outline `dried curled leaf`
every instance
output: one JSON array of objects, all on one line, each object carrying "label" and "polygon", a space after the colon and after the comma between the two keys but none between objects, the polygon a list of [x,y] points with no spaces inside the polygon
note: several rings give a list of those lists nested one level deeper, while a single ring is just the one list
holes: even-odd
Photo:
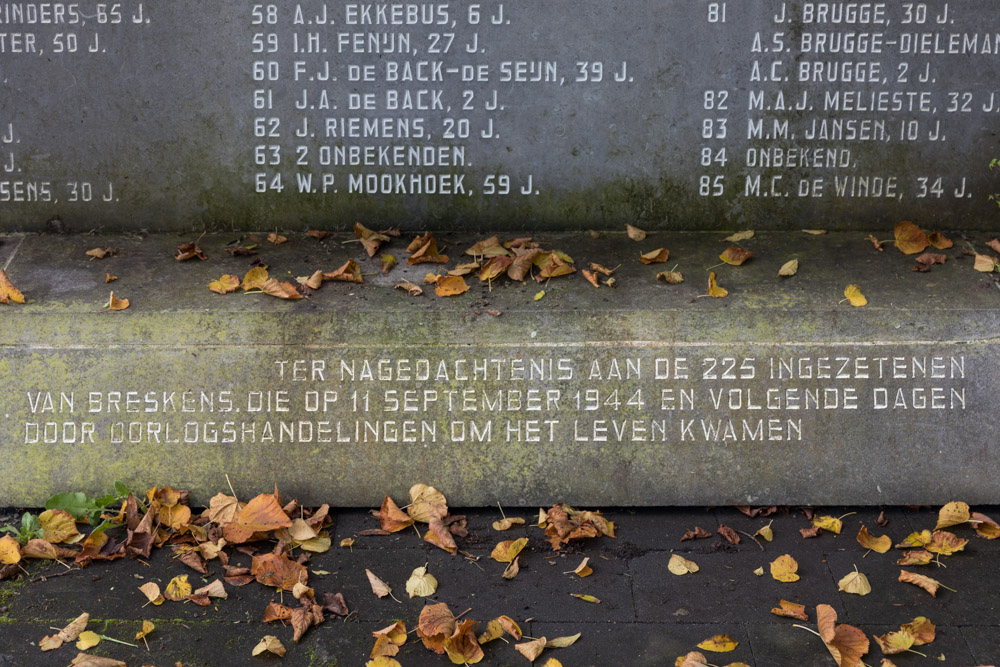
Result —
[{"label": "dried curled leaf", "polygon": [[935,597],[940,586],[940,582],[932,578],[914,573],[905,570],[901,570],[898,579],[898,581],[915,585],[923,589]]},{"label": "dried curled leaf", "polygon": [[9,301],[20,304],[25,304],[25,299],[22,293],[13,285],[4,269],[0,269],[0,303],[6,303]]},{"label": "dried curled leaf", "polygon": [[683,275],[677,271],[671,270],[657,273],[656,278],[665,280],[669,284],[679,284],[683,282]]},{"label": "dried curled leaf", "polygon": [[934,247],[941,250],[953,247],[953,241],[943,235],[939,232],[935,231],[928,235],[928,242]]},{"label": "dried curled leaf", "polygon": [[337,269],[331,272],[323,273],[323,278],[326,280],[357,283],[364,283],[360,267],[355,260],[351,259]]},{"label": "dried curled leaf", "polygon": [[804,605],[780,599],[779,606],[771,609],[771,613],[780,616],[798,619],[806,622],[808,618]]},{"label": "dried curled leaf", "polygon": [[662,263],[668,261],[670,252],[667,248],[659,248],[640,255],[640,263],[647,264]]},{"label": "dried curled leaf", "polygon": [[262,638],[252,651],[252,655],[256,656],[265,652],[269,652],[279,656],[284,656],[286,652],[285,648],[278,638],[272,635],[267,635]]},{"label": "dried curled leaf", "polygon": [[397,283],[394,287],[397,289],[401,289],[407,292],[411,296],[415,297],[423,294],[423,289],[414,283],[407,281]]},{"label": "dried curled leaf", "polygon": [[491,553],[491,558],[498,562],[505,563],[513,562],[528,543],[528,538],[524,537],[516,540],[508,540],[498,543]]},{"label": "dried curled leaf", "polygon": [[113,290],[110,294],[108,303],[106,305],[107,310],[118,311],[124,310],[130,307],[130,303],[129,299],[125,298],[120,299],[114,295]]},{"label": "dried curled leaf", "polygon": [[996,258],[992,256],[975,253],[974,268],[976,271],[988,273],[995,271],[1000,264]]},{"label": "dried curled leaf", "polygon": [[186,261],[195,258],[197,258],[204,261],[208,259],[206,254],[201,249],[196,242],[189,242],[180,245],[174,253],[174,258],[178,261]]},{"label": "dried curled leaf", "polygon": [[716,276],[716,272],[710,272],[708,284],[708,296],[715,298],[723,298],[728,295],[728,291],[717,284]]},{"label": "dried curled leaf", "polygon": [[377,253],[383,242],[390,242],[390,237],[384,234],[378,233],[368,228],[359,222],[354,223],[354,231],[355,235],[361,242],[369,257],[373,257]]}]

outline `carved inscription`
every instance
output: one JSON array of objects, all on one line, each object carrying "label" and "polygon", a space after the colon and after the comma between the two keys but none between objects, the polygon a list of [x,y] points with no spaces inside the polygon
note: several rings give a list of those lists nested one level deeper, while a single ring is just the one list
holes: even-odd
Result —
[{"label": "carved inscription", "polygon": [[989,6],[973,1],[923,2],[637,0],[624,6],[587,0],[444,2],[235,2],[0,2],[0,224],[34,225],[49,215],[112,225],[154,214],[163,223],[231,220],[235,210],[267,225],[352,223],[356,218],[433,220],[438,225],[523,220],[618,224],[621,214],[657,225],[668,218],[703,227],[737,215],[764,226],[779,212],[787,219],[834,225],[854,220],[928,218],[976,226],[994,212],[991,140],[1000,121],[1000,18]]},{"label": "carved inscription", "polygon": [[567,444],[583,447],[605,443],[663,443],[679,446],[709,442],[740,447],[827,437],[841,424],[859,419],[884,421],[888,429],[899,420],[931,420],[936,415],[964,412],[971,405],[966,386],[971,380],[965,356],[915,349],[864,353],[837,349],[785,348],[723,354],[694,349],[683,355],[641,350],[627,356],[609,348],[588,354],[550,349],[526,356],[366,356],[359,354],[274,359],[268,386],[186,389],[177,386],[159,387],[44,388],[24,392],[22,435],[24,445],[94,443],[121,445],[204,444],[208,446],[245,445],[317,445],[346,447],[406,443],[438,448],[467,442],[501,447],[511,443]]}]

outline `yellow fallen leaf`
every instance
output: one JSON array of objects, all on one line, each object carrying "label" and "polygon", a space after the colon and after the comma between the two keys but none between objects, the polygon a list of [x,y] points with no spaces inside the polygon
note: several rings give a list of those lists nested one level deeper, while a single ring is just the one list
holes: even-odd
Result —
[{"label": "yellow fallen leaf", "polygon": [[565,648],[572,645],[580,638],[582,633],[577,633],[577,634],[570,636],[557,637],[551,640],[546,641],[545,648]]},{"label": "yellow fallen leaf", "polygon": [[532,663],[537,659],[545,647],[546,641],[547,641],[545,637],[540,637],[527,642],[519,644],[515,644],[514,648]]},{"label": "yellow fallen leaf", "polygon": [[944,505],[939,511],[937,523],[934,531],[968,522],[971,515],[969,504],[959,501],[953,501]]},{"label": "yellow fallen leaf", "polygon": [[862,525],[856,538],[859,544],[865,548],[881,554],[887,553],[892,546],[892,540],[886,535],[875,537],[870,535],[865,525]]},{"label": "yellow fallen leaf", "polygon": [[343,538],[338,545],[342,548],[348,548],[352,547],[355,543],[354,538]]},{"label": "yellow fallen leaf", "polygon": [[519,572],[519,557],[515,557],[513,561],[509,563],[502,574],[502,578],[510,580],[516,577]]},{"label": "yellow fallen leaf", "polygon": [[241,281],[237,276],[230,274],[224,274],[219,279],[209,283],[208,288],[212,291],[221,294],[226,294],[235,291],[240,287]]},{"label": "yellow fallen leaf", "polygon": [[867,595],[872,591],[871,586],[866,576],[855,569],[855,572],[850,573],[838,581],[838,590],[851,594],[855,594],[861,596]]},{"label": "yellow fallen leaf", "polygon": [[803,229],[801,231],[807,234],[812,235],[824,235],[828,234],[828,230],[822,229]]},{"label": "yellow fallen leaf", "polygon": [[81,651],[90,649],[100,643],[101,637],[97,633],[88,630],[80,633],[79,638],[76,644],[76,648]]},{"label": "yellow fallen leaf", "polygon": [[4,269],[0,269],[0,302],[6,303],[8,300],[20,304],[25,304],[25,299],[21,291],[13,285]]},{"label": "yellow fallen leaf", "polygon": [[668,570],[675,575],[681,576],[690,573],[694,573],[699,571],[699,567],[695,562],[686,559],[677,554],[672,554],[668,563]]},{"label": "yellow fallen leaf", "polygon": [[572,572],[574,574],[582,578],[585,577],[590,576],[593,572],[592,568],[588,565],[589,557],[585,557],[581,562]]},{"label": "yellow fallen leaf", "polygon": [[797,574],[798,564],[792,556],[786,554],[778,557],[775,561],[770,563],[770,568],[772,577],[777,580],[783,582],[794,582],[799,580],[799,575]]},{"label": "yellow fallen leaf", "polygon": [[640,255],[640,259],[641,263],[645,264],[662,263],[668,261],[669,255],[669,250],[665,248],[659,248]]},{"label": "yellow fallen leaf", "polygon": [[717,284],[716,276],[716,272],[710,272],[709,279],[708,296],[715,298],[723,298],[728,295],[728,291]]},{"label": "yellow fallen leaf", "polygon": [[410,577],[407,581],[405,587],[410,598],[417,597],[426,597],[432,595],[436,592],[438,585],[436,578],[427,572],[427,566],[421,566],[413,570]]},{"label": "yellow fallen leaf", "polygon": [[959,538],[954,534],[946,531],[936,530],[932,535],[932,539],[925,547],[929,552],[947,556],[963,550],[968,542],[966,539]]},{"label": "yellow fallen leaf", "polygon": [[287,653],[285,648],[278,638],[272,635],[267,635],[262,638],[252,651],[252,656],[257,656],[266,651],[282,657]]},{"label": "yellow fallen leaf", "polygon": [[443,276],[437,279],[437,284],[435,288],[435,294],[440,297],[445,297],[456,296],[468,291],[470,287],[462,276]]},{"label": "yellow fallen leaf", "polygon": [[150,634],[155,628],[154,623],[148,620],[143,620],[142,626],[142,630],[136,634],[135,639],[137,640],[142,639]]},{"label": "yellow fallen leaf", "polygon": [[763,576],[764,572],[764,568],[762,567],[758,567],[757,569],[753,570],[753,574],[757,576]]},{"label": "yellow fallen leaf", "polygon": [[697,644],[698,648],[709,651],[716,652],[731,652],[737,648],[738,642],[733,639],[729,636],[724,634],[718,634]]},{"label": "yellow fallen leaf", "polygon": [[526,524],[523,518],[510,517],[512,518],[506,518],[493,522],[492,526],[494,530],[501,531],[505,531],[514,526],[518,526]]},{"label": "yellow fallen leaf", "polygon": [[759,536],[768,542],[773,541],[773,530],[771,527],[773,520],[758,530],[754,535]]},{"label": "yellow fallen leaf", "polygon": [[842,527],[842,523],[840,519],[832,516],[824,515],[825,516],[814,517],[812,520],[812,525],[819,528],[836,534],[840,534]]},{"label": "yellow fallen leaf", "polygon": [[149,602],[157,606],[162,605],[164,601],[164,598],[157,583],[153,582],[148,582],[137,588],[148,598]]},{"label": "yellow fallen leaf", "polygon": [[851,305],[855,307],[864,307],[868,302],[865,296],[863,295],[859,286],[855,284],[849,284],[844,291],[844,295]]},{"label": "yellow fallen leaf", "polygon": [[0,540],[0,564],[7,565],[18,563],[21,559],[20,546],[16,539],[9,535],[5,535]]},{"label": "yellow fallen leaf", "polygon": [[726,249],[719,257],[724,263],[739,267],[741,265],[753,257],[753,252],[733,246]]},{"label": "yellow fallen leaf", "polygon": [[789,277],[794,276],[797,272],[799,264],[798,259],[792,259],[783,264],[780,268],[778,274],[781,277]]},{"label": "yellow fallen leaf", "polygon": [[366,662],[364,667],[402,667],[400,663],[392,657],[384,656],[379,656]]},{"label": "yellow fallen leaf", "polygon": [[241,288],[245,291],[257,289],[261,289],[265,283],[269,280],[268,270],[263,267],[254,267],[246,273],[241,283]]},{"label": "yellow fallen leaf", "polygon": [[168,584],[163,594],[166,599],[174,601],[184,601],[192,592],[192,586],[188,581],[188,575],[180,575],[173,578]]},{"label": "yellow fallen leaf", "polygon": [[671,270],[657,273],[656,278],[665,280],[669,284],[679,284],[683,282],[683,275],[678,271]]},{"label": "yellow fallen leaf", "polygon": [[573,594],[569,594],[574,597],[590,603],[597,604],[601,603],[600,599],[588,594]]},{"label": "yellow fallen leaf", "polygon": [[875,636],[876,642],[884,653],[887,655],[899,654],[907,651],[914,645],[915,639],[912,634],[904,630],[887,633],[881,636]]},{"label": "yellow fallen leaf", "polygon": [[541,290],[535,294],[533,298],[533,300],[538,301],[542,299],[545,296],[546,292],[545,290]]},{"label": "yellow fallen leaf", "polygon": [[528,538],[520,538],[516,540],[508,540],[498,543],[491,553],[491,558],[498,562],[509,563],[513,561],[528,543]]}]

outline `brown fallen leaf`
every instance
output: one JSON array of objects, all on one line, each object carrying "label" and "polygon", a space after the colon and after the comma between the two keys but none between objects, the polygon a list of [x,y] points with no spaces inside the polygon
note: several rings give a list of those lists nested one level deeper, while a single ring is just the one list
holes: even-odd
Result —
[{"label": "brown fallen leaf", "polygon": [[208,259],[207,255],[202,250],[198,245],[198,241],[181,244],[174,253],[174,258],[178,261],[186,261],[195,258],[197,258],[203,261]]},{"label": "brown fallen leaf", "polygon": [[738,267],[753,257],[753,252],[748,250],[733,246],[726,249],[719,257],[724,263]]},{"label": "brown fallen leaf", "polygon": [[883,242],[879,240],[873,235],[869,233],[868,240],[873,244],[874,248],[880,252],[884,252],[884,246]]},{"label": "brown fallen leaf", "polygon": [[118,276],[113,275],[108,272],[106,272],[106,274],[105,283],[109,283],[115,281],[119,279]]},{"label": "brown fallen leaf", "polygon": [[506,517],[493,523],[492,526],[494,530],[501,531],[505,531],[515,526],[520,526],[525,524],[525,520],[523,518],[515,517]]},{"label": "brown fallen leaf", "polygon": [[568,256],[558,251],[554,251],[549,253],[542,253],[537,256],[534,263],[540,268],[539,274],[535,276],[536,282],[542,282],[548,279],[569,275],[576,272],[576,268],[572,266],[571,261],[567,261]]},{"label": "brown fallen leaf", "polygon": [[876,642],[884,654],[889,655],[897,654],[909,651],[914,644],[915,639],[912,634],[904,630],[890,632],[881,636],[874,636]]},{"label": "brown fallen leaf", "polygon": [[282,657],[286,654],[286,650],[284,646],[276,636],[268,635],[262,638],[252,651],[252,655],[256,656],[265,652],[269,652]]},{"label": "brown fallen leaf", "polygon": [[597,288],[601,287],[596,273],[592,271],[586,270],[582,270],[581,274],[593,287]]},{"label": "brown fallen leaf", "polygon": [[274,232],[268,234],[266,238],[267,241],[275,245],[280,245],[288,241],[287,237]]},{"label": "brown fallen leaf", "polygon": [[798,259],[792,259],[783,264],[780,268],[778,273],[779,277],[789,277],[794,276],[797,272],[799,264]]},{"label": "brown fallen leaf", "polygon": [[1000,524],[984,514],[976,512],[972,512],[970,519],[970,523],[973,527],[979,537],[990,540],[1000,538]]},{"label": "brown fallen leaf", "polygon": [[932,535],[931,541],[925,545],[926,550],[938,554],[947,556],[963,550],[968,542],[966,539],[959,538],[953,533],[946,531],[936,530]]},{"label": "brown fallen leaf", "polygon": [[511,251],[502,244],[497,236],[492,237],[478,242],[466,250],[465,254],[478,258],[508,257],[512,256]]},{"label": "brown fallen leaf", "polygon": [[647,236],[647,232],[641,229],[630,224],[625,223],[626,231],[628,238],[634,241],[640,242],[644,240]]},{"label": "brown fallen leaf", "polygon": [[930,551],[922,550],[904,551],[903,557],[897,560],[897,565],[912,566],[926,565],[932,562],[936,558]]},{"label": "brown fallen leaf", "polygon": [[709,532],[695,525],[694,529],[687,530],[680,539],[681,542],[689,540],[708,538],[712,536]]},{"label": "brown fallen leaf", "polygon": [[771,613],[779,616],[792,618],[807,621],[808,617],[804,605],[780,599],[779,606],[771,609]]},{"label": "brown fallen leaf", "polygon": [[513,262],[513,258],[505,255],[499,255],[490,258],[482,267],[479,272],[479,278],[481,282],[490,282],[504,275]]},{"label": "brown fallen leaf", "polygon": [[392,595],[391,589],[387,584],[368,569],[365,569],[372,591],[378,598],[382,598],[388,596],[395,598]]},{"label": "brown fallen leaf", "polygon": [[836,625],[837,615],[833,608],[828,605],[822,604],[817,606],[817,626],[822,640],[839,667],[857,667],[862,657],[868,652],[870,644],[864,633],[857,628],[846,624]]},{"label": "brown fallen leaf", "polygon": [[127,663],[115,659],[83,653],[78,653],[70,663],[70,667],[127,667]]},{"label": "brown fallen leaf", "polygon": [[75,641],[84,630],[89,620],[89,613],[83,613],[53,636],[45,636],[39,643],[39,648],[43,651],[53,650],[59,648],[62,644]]},{"label": "brown fallen leaf", "polygon": [[515,650],[520,653],[531,662],[534,662],[540,655],[545,648],[547,639],[543,636],[524,643],[514,645]]},{"label": "brown fallen leaf", "polygon": [[740,543],[740,538],[737,532],[731,528],[722,524],[720,524],[717,529],[717,533],[723,537],[727,541],[732,544],[737,545]]},{"label": "brown fallen leaf", "polygon": [[924,251],[930,243],[925,233],[916,225],[909,221],[904,221],[897,224],[894,229],[895,245],[902,252],[907,255],[920,253]]},{"label": "brown fallen leaf", "polygon": [[665,280],[669,284],[680,284],[684,280],[681,272],[671,270],[657,273],[656,278]]},{"label": "brown fallen leaf", "polygon": [[399,282],[393,287],[396,289],[401,289],[407,292],[411,296],[415,297],[423,294],[423,289],[411,282],[407,281]]},{"label": "brown fallen leaf", "polygon": [[929,266],[935,264],[945,264],[947,257],[945,254],[933,253],[924,253],[916,257],[915,260],[918,264]]},{"label": "brown fallen leaf", "polygon": [[662,263],[668,261],[670,251],[665,248],[659,248],[640,255],[640,262],[644,264]]},{"label": "brown fallen leaf", "polygon": [[449,658],[453,664],[474,664],[479,662],[485,657],[474,632],[478,622],[471,620],[463,620],[457,624],[453,634],[443,641],[443,647]]},{"label": "brown fallen leaf", "polygon": [[738,232],[724,238],[723,240],[728,242],[737,243],[741,241],[747,240],[754,237],[755,233],[753,230],[746,230],[744,231]]},{"label": "brown fallen leaf", "polygon": [[360,283],[364,282],[359,264],[354,260],[350,259],[337,269],[331,272],[324,272],[322,275],[325,280],[329,280],[345,282]]},{"label": "brown fallen leaf", "polygon": [[130,302],[128,298],[117,298],[112,290],[109,297],[109,301],[105,305],[105,309],[109,311],[121,311],[130,307]]},{"label": "brown fallen leaf", "polygon": [[403,512],[389,496],[385,496],[382,504],[377,514],[381,524],[382,529],[391,533],[399,531],[409,527],[414,523],[414,519],[409,515]]},{"label": "brown fallen leaf", "polygon": [[288,281],[281,282],[271,277],[260,286],[261,291],[268,295],[287,300],[293,300],[302,299],[303,296],[292,283]]},{"label": "brown fallen leaf", "polygon": [[423,643],[425,647],[439,654],[445,653],[444,642],[455,633],[457,624],[454,616],[445,602],[424,606],[419,615],[416,633]]},{"label": "brown fallen leaf", "polygon": [[501,576],[505,579],[509,580],[513,579],[518,575],[519,571],[519,556],[513,559],[508,565],[505,569]]},{"label": "brown fallen leaf", "polygon": [[407,248],[407,252],[411,253],[407,260],[407,265],[415,265],[428,262],[433,263],[447,263],[449,260],[448,256],[441,254],[438,249],[436,240],[428,233],[424,235],[416,237]]},{"label": "brown fallen leaf", "polygon": [[317,241],[321,241],[327,237],[331,233],[329,231],[311,230],[306,231],[306,235],[311,237],[317,240]]},{"label": "brown fallen leaf", "polygon": [[923,589],[935,597],[938,590],[941,586],[940,582],[932,578],[914,573],[905,570],[901,570],[899,576],[898,581],[915,585]]},{"label": "brown fallen leaf", "polygon": [[992,256],[975,253],[974,270],[981,272],[990,273],[996,270],[998,264],[998,260]]},{"label": "brown fallen leaf", "polygon": [[359,222],[354,223],[354,231],[355,235],[361,242],[369,257],[374,257],[383,243],[390,241],[390,236],[373,231]]},{"label": "brown fallen leaf", "polygon": [[301,564],[288,558],[284,553],[279,554],[272,552],[252,557],[250,572],[263,585],[275,588],[281,588],[288,591],[292,591],[297,583],[304,582],[308,576],[306,568]]}]

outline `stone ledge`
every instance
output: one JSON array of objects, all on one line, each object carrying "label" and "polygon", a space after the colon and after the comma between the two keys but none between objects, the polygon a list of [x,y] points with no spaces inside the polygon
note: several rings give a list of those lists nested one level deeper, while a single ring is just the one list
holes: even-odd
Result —
[{"label": "stone ledge", "polygon": [[[612,504],[928,503],[960,497],[974,503],[995,501],[996,378],[1000,376],[1000,295],[992,276],[975,272],[961,248],[965,236],[982,251],[985,233],[956,234],[946,263],[927,273],[912,273],[913,259],[890,247],[878,254],[861,233],[762,232],[742,245],[756,254],[744,267],[716,267],[728,298],[705,299],[707,271],[727,245],[719,233],[661,233],[636,244],[620,233],[535,235],[547,248],[563,249],[582,267],[591,260],[614,268],[618,287],[594,289],[578,275],[551,280],[536,302],[537,283],[479,285],[457,298],[409,297],[392,286],[401,279],[416,282],[441,265],[405,266],[404,239],[385,248],[404,263],[385,276],[346,235],[317,241],[296,232],[284,246],[260,245],[272,275],[291,278],[359,259],[366,284],[327,283],[308,300],[285,302],[265,295],[213,294],[206,285],[224,273],[244,273],[251,258],[229,256],[222,247],[239,234],[207,235],[200,244],[210,259],[177,263],[171,253],[191,235],[0,237],[0,261],[29,303],[0,307],[1,449],[8,473],[0,481],[3,504],[39,505],[50,493],[70,488],[103,493],[114,479],[188,487],[197,498],[232,482],[255,488],[272,481],[305,501],[331,499],[344,505],[375,506],[384,493],[403,494],[415,480],[435,483],[459,504],[532,504],[560,497],[570,502]],[[381,359],[445,363],[447,379],[362,380],[363,363]],[[817,357],[847,358],[849,378],[769,379],[772,358],[821,373]],[[463,380],[455,360],[525,359],[524,371],[505,360],[486,380]],[[265,439],[263,423],[311,423],[312,438]],[[477,238],[452,233],[436,235],[454,264]],[[415,410],[387,414],[387,390],[416,392]],[[325,364],[314,381],[290,381],[296,359]],[[858,283],[870,301],[864,309],[839,303],[847,283]],[[671,250],[668,264],[642,266],[638,254],[661,246]],[[111,288],[133,303],[125,312],[99,312]],[[807,390],[836,407],[786,409]],[[686,282],[672,287],[653,277],[676,263]],[[84,251],[101,245],[121,248],[115,257],[91,261]],[[801,262],[797,276],[780,280],[776,270],[794,256]],[[355,363],[355,381],[335,377],[341,359]],[[470,443],[472,423],[494,429],[484,442]],[[226,439],[226,422],[240,434],[233,443],[207,444],[204,437]],[[114,392],[138,391],[139,403],[114,402]],[[67,424],[59,428],[58,442],[46,443],[45,423]],[[288,391],[289,413],[275,410],[279,390]],[[892,357],[903,358],[903,378],[893,378]],[[191,392],[195,412],[182,412],[183,391]],[[782,408],[768,407],[768,390],[777,391]],[[527,380],[533,358],[545,378]],[[672,367],[680,356],[687,361],[686,379]],[[461,410],[468,390],[477,411]],[[848,407],[850,387],[857,391],[858,408]],[[517,406],[498,410],[498,394]],[[364,429],[378,421],[379,442]],[[52,396],[53,412],[42,412],[46,396]],[[627,378],[629,359],[641,375]],[[716,363],[716,379],[702,377]],[[727,356],[738,361],[725,375]],[[108,270],[120,280],[104,284]]]}]

